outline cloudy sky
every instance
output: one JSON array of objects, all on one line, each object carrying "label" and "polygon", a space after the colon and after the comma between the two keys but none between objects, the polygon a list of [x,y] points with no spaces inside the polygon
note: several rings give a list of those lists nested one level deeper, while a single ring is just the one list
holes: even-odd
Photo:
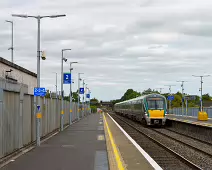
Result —
[{"label": "cloudy sky", "polygon": [[[59,14],[66,14],[66,17],[54,19],[46,18],[41,20],[41,50],[46,50],[47,60],[41,62],[41,85],[53,91],[56,78],[54,72],[58,72],[58,78],[60,82],[61,54],[61,48],[70,48],[73,50],[63,53],[68,59],[68,63],[64,63],[64,73],[69,70],[69,62],[78,61],[79,64],[74,65],[73,78],[77,80],[77,73],[81,72],[85,73],[82,77],[86,82],[92,93],[91,95],[101,100],[119,99],[128,88],[133,88],[134,90],[141,91],[148,88],[164,88],[162,92],[168,92],[168,88],[164,85],[177,85],[171,88],[173,92],[180,90],[180,83],[175,82],[179,80],[186,80],[185,87],[185,92],[192,94],[199,94],[200,80],[199,78],[192,77],[193,74],[198,75],[212,74],[212,0],[206,0],[202,1],[198,0],[70,0],[36,0],[32,1],[26,0],[0,0],[0,56],[6,59],[10,60],[10,51],[7,50],[10,45],[10,23],[5,23],[5,19],[14,21],[14,45],[15,49],[14,56],[15,63],[24,67],[36,73],[36,45],[37,25],[36,20],[31,18],[27,19],[17,18],[11,17],[11,14],[46,15]],[[212,94],[211,88],[212,80],[212,76],[204,79],[204,93],[208,93]],[[69,86],[64,85],[65,93],[69,94]],[[77,82],[72,86],[75,92],[77,88]]]}]

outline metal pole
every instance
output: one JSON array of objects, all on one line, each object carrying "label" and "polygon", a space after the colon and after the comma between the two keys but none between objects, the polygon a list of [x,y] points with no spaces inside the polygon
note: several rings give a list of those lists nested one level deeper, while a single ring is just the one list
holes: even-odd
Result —
[{"label": "metal pole", "polygon": [[[49,17],[50,18],[64,17],[67,15],[57,15],[43,16],[37,15],[39,16],[34,16],[19,14],[12,14],[13,17],[15,17],[28,18],[29,17],[37,19],[38,23],[38,27],[37,44],[37,88],[41,87],[40,86],[40,20],[43,18]],[[40,110],[37,109],[36,122],[36,143],[38,147],[40,144],[40,127],[41,115]],[[13,57],[13,40],[12,42],[12,59]],[[38,97],[38,104],[40,107],[40,97]],[[13,38],[13,34],[12,32],[12,36]]]},{"label": "metal pole", "polygon": [[202,81],[203,76],[199,76],[201,77],[201,112],[203,112],[203,107],[202,94],[202,89],[203,79]]},{"label": "metal pole", "polygon": [[203,111],[203,104],[202,95],[203,89],[202,91],[203,85],[202,87],[203,81],[203,77],[209,77],[210,75],[199,76],[193,75],[191,76],[196,77],[200,77],[201,79],[201,89],[200,87],[201,94],[201,98],[200,96],[201,103],[200,101],[201,107],[200,105],[201,109],[200,107],[202,113]]},{"label": "metal pole", "polygon": [[[169,92],[171,97],[171,87],[176,85],[164,85],[169,87]],[[171,99],[169,102],[169,114],[171,111]]]},{"label": "metal pole", "polygon": [[13,40],[13,21],[12,24],[12,46],[11,50],[12,60],[12,64],[14,61],[14,53]]},{"label": "metal pole", "polygon": [[188,116],[188,107],[187,98],[186,101],[186,116]]},{"label": "metal pole", "polygon": [[[40,16],[37,17],[38,25],[38,30],[37,45],[37,86],[39,89],[40,85],[40,18],[41,20]],[[37,119],[36,123],[37,121],[36,125],[37,129],[36,140],[37,146],[40,146],[40,118],[38,118],[38,114],[40,114],[40,110],[37,109],[37,112],[36,121]],[[41,103],[40,102],[40,97],[38,97],[38,105],[39,107]]]},{"label": "metal pole", "polygon": [[[170,113],[171,111],[171,101],[170,99],[169,105]],[[170,97],[171,95],[171,85],[169,88],[170,92]]]},{"label": "metal pole", "polygon": [[[89,99],[89,112],[91,113],[90,100],[90,96]],[[89,90],[89,97],[90,95],[90,88]]]},{"label": "metal pole", "polygon": [[79,102],[80,98],[79,94],[80,88],[80,73],[78,73],[78,112],[77,110],[78,114],[78,121],[80,119],[79,114],[79,104],[80,100]]},{"label": "metal pole", "polygon": [[182,116],[184,113],[184,81],[182,81]]},{"label": "metal pole", "polygon": [[178,81],[176,82],[181,82],[182,84],[181,83],[182,91],[182,116],[184,113],[184,82],[187,82],[185,81]]},{"label": "metal pole", "polygon": [[61,66],[61,112],[60,116],[61,124],[61,131],[63,131],[63,121],[64,109],[63,106],[64,108],[63,103],[63,98],[64,94],[63,89],[63,49],[62,51]]},{"label": "metal pole", "polygon": [[[72,80],[71,78],[70,91],[70,111],[69,124],[70,126],[72,123]],[[71,66],[71,62],[70,65],[70,73],[71,75],[71,70],[72,70]],[[71,76],[72,78],[72,75]]]},{"label": "metal pole", "polygon": [[85,98],[86,112],[86,117],[88,114],[88,105],[87,96],[86,95],[88,94],[87,90],[88,92],[87,88],[88,90],[87,85],[86,83],[85,92]]},{"label": "metal pole", "polygon": [[7,50],[11,50],[11,62],[13,63],[14,62],[13,55],[14,54],[13,51],[14,50],[13,43],[13,31],[14,33],[13,28],[13,21],[6,20],[6,22],[11,23],[11,47]]},{"label": "metal pole", "polygon": [[56,100],[57,98],[57,72],[56,75],[56,86],[55,84],[56,88]]},{"label": "metal pole", "polygon": [[[83,116],[85,116],[85,99],[84,101],[85,97],[84,99],[85,90],[84,90],[83,97]],[[83,89],[86,89],[84,87],[85,84],[83,79]]]}]

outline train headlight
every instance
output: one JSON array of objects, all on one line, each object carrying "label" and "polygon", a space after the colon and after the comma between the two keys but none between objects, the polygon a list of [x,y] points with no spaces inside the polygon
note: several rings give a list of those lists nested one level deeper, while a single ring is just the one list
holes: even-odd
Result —
[{"label": "train headlight", "polygon": [[148,115],[145,111],[145,116],[149,116]]}]

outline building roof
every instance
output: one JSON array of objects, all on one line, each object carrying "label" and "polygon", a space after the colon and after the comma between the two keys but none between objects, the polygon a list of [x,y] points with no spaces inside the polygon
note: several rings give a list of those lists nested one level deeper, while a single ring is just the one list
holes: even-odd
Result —
[{"label": "building roof", "polygon": [[16,69],[21,71],[27,74],[37,78],[37,74],[30,71],[22,67],[17,65],[17,64],[11,62],[1,57],[0,58],[0,63],[2,63]]}]

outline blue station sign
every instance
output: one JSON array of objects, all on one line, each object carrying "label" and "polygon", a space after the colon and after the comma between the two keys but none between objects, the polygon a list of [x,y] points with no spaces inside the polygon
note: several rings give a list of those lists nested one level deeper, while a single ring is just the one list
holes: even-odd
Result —
[{"label": "blue station sign", "polygon": [[80,92],[79,90],[80,94],[84,94],[84,88],[80,88]]},{"label": "blue station sign", "polygon": [[44,97],[46,94],[46,89],[44,88],[34,88],[34,96],[40,96]]},{"label": "blue station sign", "polygon": [[63,84],[71,84],[71,73],[64,73],[63,76]]},{"label": "blue station sign", "polygon": [[86,94],[86,98],[90,98],[90,94]]},{"label": "blue station sign", "polygon": [[173,101],[174,100],[174,96],[168,96],[168,98],[166,99]]}]

